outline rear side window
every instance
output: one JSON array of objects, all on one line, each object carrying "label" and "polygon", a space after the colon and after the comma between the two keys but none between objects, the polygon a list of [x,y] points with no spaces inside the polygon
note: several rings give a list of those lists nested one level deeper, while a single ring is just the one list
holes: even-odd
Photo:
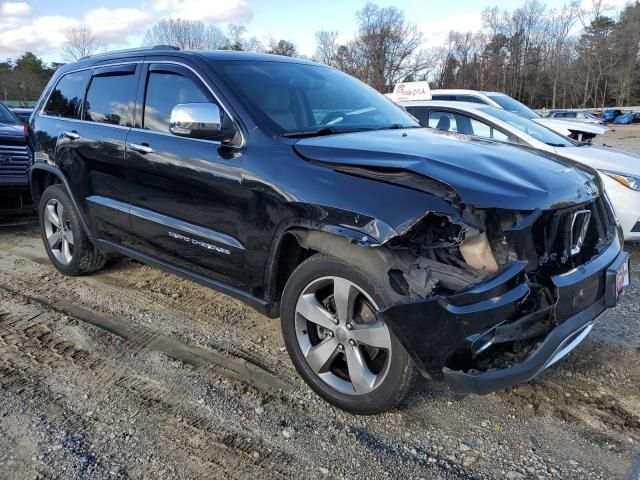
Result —
[{"label": "rear side window", "polygon": [[169,122],[171,112],[175,105],[189,103],[209,103],[209,100],[201,88],[190,79],[177,73],[167,72],[150,72],[148,78],[143,119],[143,128],[152,131],[169,132]]},{"label": "rear side window", "polygon": [[45,114],[53,116],[75,119],[79,118],[80,105],[84,94],[84,89],[90,75],[90,71],[86,70],[65,75],[60,79],[51,94],[44,109]]},{"label": "rear side window", "polygon": [[120,74],[111,74],[94,76],[89,87],[84,107],[84,120],[114,125],[127,126],[131,126],[131,114],[132,108],[135,98],[135,75],[132,73],[124,73]]},{"label": "rear side window", "polygon": [[467,133],[479,137],[492,138],[492,130],[490,126],[473,118],[469,118],[471,132]]},{"label": "rear side window", "polygon": [[432,100],[445,101],[454,101],[456,100],[456,96],[454,95],[434,94],[432,96]]},{"label": "rear side window", "polygon": [[488,103],[480,98],[470,95],[458,95],[456,98],[457,101],[469,102],[471,103],[486,104]]}]

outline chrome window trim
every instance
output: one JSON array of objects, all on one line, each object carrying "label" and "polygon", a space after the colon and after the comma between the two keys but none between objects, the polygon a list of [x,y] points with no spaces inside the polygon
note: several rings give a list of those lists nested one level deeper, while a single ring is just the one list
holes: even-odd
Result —
[{"label": "chrome window trim", "polygon": [[91,125],[96,125],[116,128],[130,130],[132,127],[101,122],[96,122],[69,118],[65,117],[61,117],[53,116],[45,114],[41,114],[38,116],[45,118],[56,120],[68,121],[76,123]]},{"label": "chrome window trim", "polygon": [[[51,90],[48,94],[46,100],[42,104],[40,109],[37,113],[38,116],[42,116],[46,118],[60,119],[85,122],[84,120],[77,119],[73,119],[65,117],[60,117],[48,115],[43,113],[46,106],[55,88],[64,77],[70,74],[79,72],[87,70],[91,70],[98,67],[94,65],[91,66],[79,68],[66,72],[60,76]],[[124,65],[137,64],[144,63],[141,61],[128,61],[124,62],[121,62],[109,64],[101,65],[99,67],[107,67]],[[97,122],[86,122],[87,123],[99,123]]]},{"label": "chrome window trim", "polygon": [[[240,149],[246,145],[246,138],[239,124],[224,103],[198,72],[187,64],[181,62],[170,60],[153,60],[130,61],[88,66],[68,71],[61,75],[43,103],[36,115],[46,118],[55,119],[96,125],[102,125],[133,130],[140,132],[150,133],[170,136],[174,138],[183,138],[217,145],[221,145],[222,141],[201,139],[193,139],[186,137],[180,137],[170,133],[148,130],[142,128],[130,127],[98,122],[94,122],[78,119],[73,119],[65,117],[60,117],[48,115],[43,113],[45,107],[53,91],[60,81],[66,75],[92,69],[106,67],[135,64],[167,64],[180,66],[186,68],[194,74],[211,94],[229,117],[235,126],[241,137],[241,144],[236,146],[230,144],[230,147]],[[146,90],[146,80],[145,82],[145,92]]]}]

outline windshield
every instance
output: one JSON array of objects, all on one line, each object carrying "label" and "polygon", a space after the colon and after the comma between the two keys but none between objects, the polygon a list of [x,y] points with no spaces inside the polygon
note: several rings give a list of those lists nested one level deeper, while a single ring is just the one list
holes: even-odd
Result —
[{"label": "windshield", "polygon": [[316,134],[391,128],[419,127],[418,123],[401,108],[370,87],[348,75],[328,67],[294,63],[259,61],[229,61],[215,63],[216,69],[226,83],[253,114],[277,133],[286,136],[293,136],[297,133],[306,134]]},{"label": "windshield", "polygon": [[524,132],[534,138],[548,145],[556,147],[571,147],[576,145],[573,141],[533,121],[512,112],[495,107],[489,106],[483,107],[480,110],[494,117],[507,123],[513,127]]},{"label": "windshield", "polygon": [[0,123],[7,124],[18,124],[20,123],[16,118],[4,105],[0,104]]},{"label": "windshield", "polygon": [[539,118],[539,115],[532,110],[513,98],[506,95],[501,94],[497,94],[487,93],[486,95],[504,109],[508,111],[516,113],[526,118],[531,119]]}]

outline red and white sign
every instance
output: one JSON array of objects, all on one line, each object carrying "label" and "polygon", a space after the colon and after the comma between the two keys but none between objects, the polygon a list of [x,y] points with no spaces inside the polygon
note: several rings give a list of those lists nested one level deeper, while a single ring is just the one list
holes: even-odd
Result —
[{"label": "red and white sign", "polygon": [[395,101],[418,100],[431,100],[432,96],[428,81],[420,81],[418,82],[409,82],[399,83],[395,85],[392,99]]},{"label": "red and white sign", "polygon": [[619,297],[624,290],[630,283],[629,261],[628,260],[618,269],[616,277],[616,293]]}]

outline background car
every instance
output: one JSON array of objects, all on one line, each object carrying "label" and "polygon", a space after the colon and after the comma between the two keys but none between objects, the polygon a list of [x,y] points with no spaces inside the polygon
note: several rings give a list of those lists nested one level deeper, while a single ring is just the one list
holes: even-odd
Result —
[{"label": "background car", "polygon": [[608,109],[603,112],[602,117],[606,124],[607,123],[611,123],[619,116],[623,114],[622,110],[616,109]]},{"label": "background car", "polygon": [[605,185],[607,194],[612,202],[624,231],[625,240],[640,241],[640,156],[625,152],[606,146],[598,146],[576,142],[532,121],[511,112],[489,106],[464,102],[406,101],[398,103],[418,119],[423,126],[456,133],[517,144],[553,154],[591,166],[599,171]]},{"label": "background car", "polygon": [[503,93],[497,92],[485,92],[470,90],[449,89],[445,90],[431,90],[432,100],[459,101],[489,105],[515,113],[549,128],[561,134],[579,141],[591,141],[598,135],[606,133],[608,129],[602,126],[573,120],[558,119],[542,117],[525,105],[511,97]]},{"label": "background car", "polygon": [[574,120],[583,122],[588,123],[600,124],[604,125],[605,121],[601,118],[588,112],[578,111],[556,110],[558,111],[552,111],[548,114],[547,118],[561,119]]},{"label": "background car", "polygon": [[628,112],[616,117],[613,123],[617,125],[629,125],[633,123],[640,123],[640,113]]},{"label": "background car", "polygon": [[0,214],[2,223],[13,222],[8,218],[33,211],[29,186],[28,173],[32,158],[31,151],[27,144],[27,127],[8,109],[0,103]]},{"label": "background car", "polygon": [[20,107],[13,107],[15,108],[10,108],[11,111],[22,123],[27,124],[33,110],[32,108]]}]

